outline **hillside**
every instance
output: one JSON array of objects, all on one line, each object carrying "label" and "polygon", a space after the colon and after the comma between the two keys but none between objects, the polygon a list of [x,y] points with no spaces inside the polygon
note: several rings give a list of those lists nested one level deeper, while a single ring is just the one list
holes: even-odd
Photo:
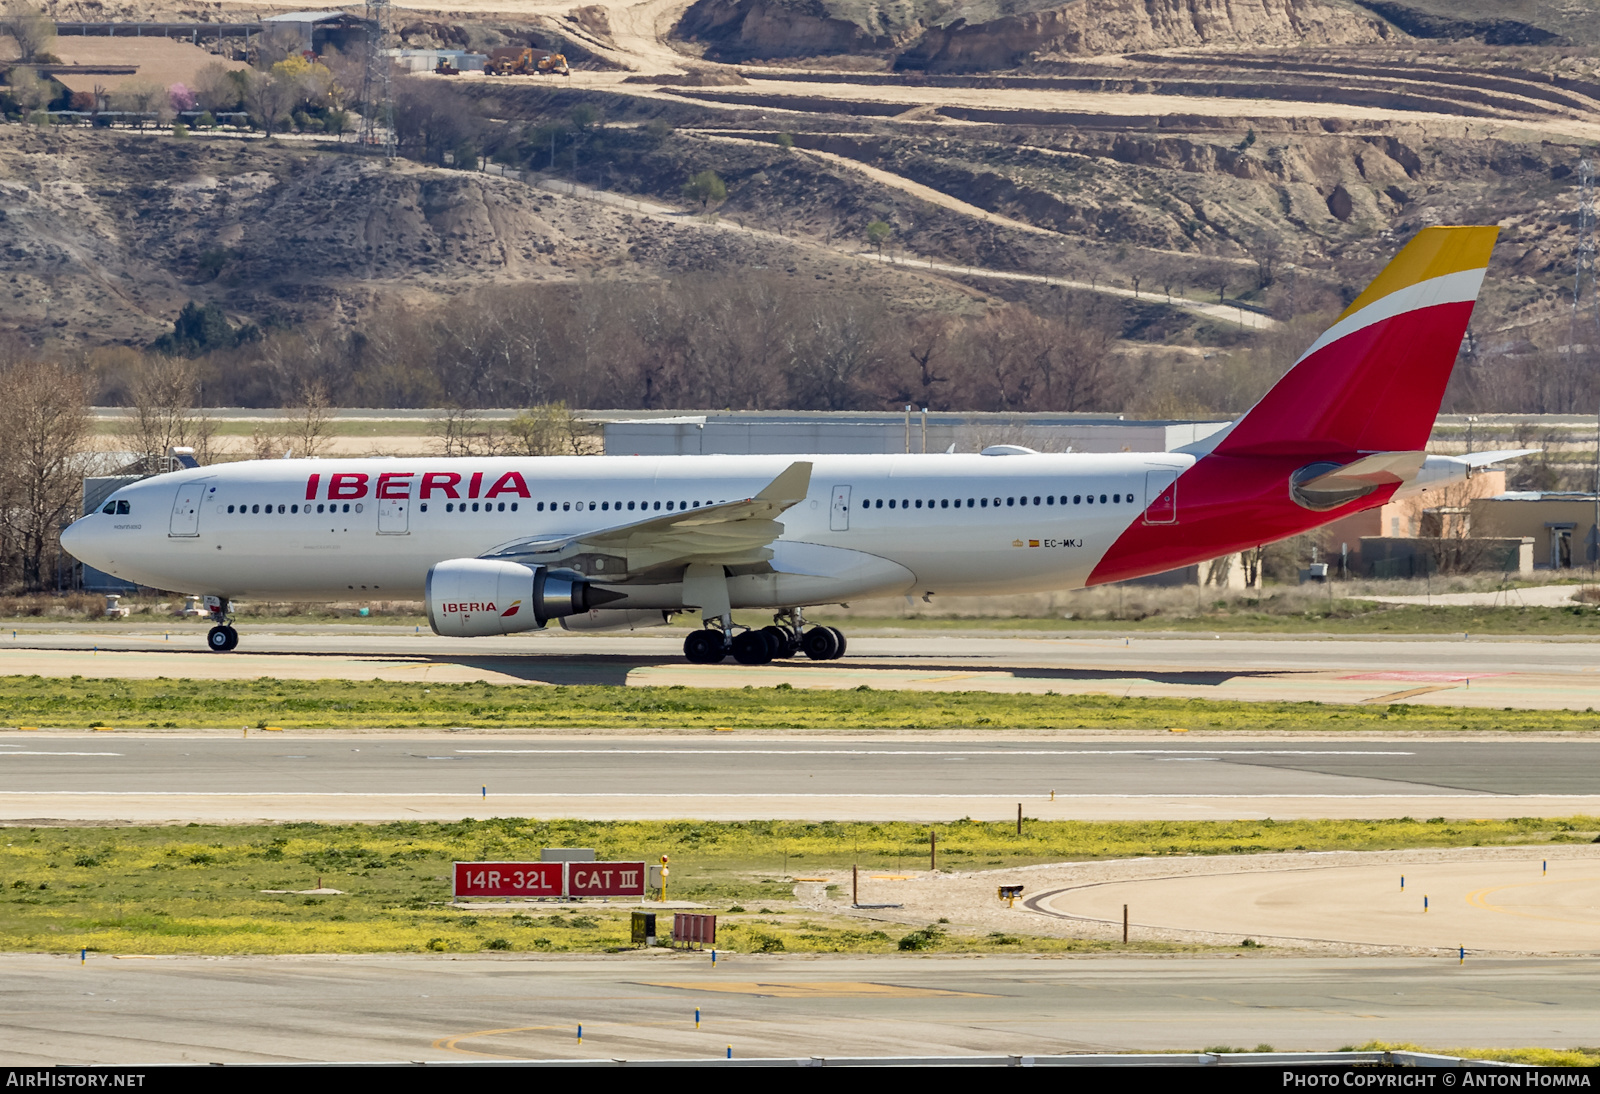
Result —
[{"label": "hillside", "polygon": [[674,31],[680,37],[704,45],[706,58],[725,62],[867,52],[894,55],[896,68],[938,71],[985,71],[1010,67],[1036,54],[1097,55],[1130,50],[1201,46],[1309,46],[1381,41],[1400,36],[1383,20],[1362,9],[1316,0],[1156,0],[1144,4],[1121,0],[999,0],[920,0],[886,7],[857,0],[695,0]]}]

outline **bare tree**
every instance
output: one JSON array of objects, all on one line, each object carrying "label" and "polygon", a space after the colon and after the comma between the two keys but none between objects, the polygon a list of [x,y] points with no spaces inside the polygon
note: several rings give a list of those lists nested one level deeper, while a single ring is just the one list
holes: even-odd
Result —
[{"label": "bare tree", "polygon": [[584,453],[582,425],[575,414],[562,402],[532,407],[522,411],[508,423],[495,446],[501,454],[527,456],[577,455]]},{"label": "bare tree", "polygon": [[7,88],[11,98],[24,112],[31,113],[49,103],[54,96],[55,86],[52,81],[40,78],[34,69],[19,66],[10,69],[7,75]]},{"label": "bare tree", "polygon": [[49,362],[29,361],[10,364],[0,375],[0,490],[5,537],[20,566],[20,582],[31,591],[43,589],[59,548],[59,530],[78,515],[83,480],[92,458],[84,451],[91,431],[87,392],[83,378]]},{"label": "bare tree", "polygon": [[272,72],[258,73],[251,74],[244,100],[249,113],[258,121],[269,136],[276,132],[281,121],[286,117],[297,101],[298,90],[294,81],[282,78]]},{"label": "bare tree", "polygon": [[17,42],[21,61],[25,64],[32,63],[43,55],[47,56],[57,40],[55,23],[45,11],[23,0],[12,0],[6,6],[4,16],[0,18],[0,31],[10,36]]},{"label": "bare tree", "polygon": [[202,109],[213,114],[234,110],[240,103],[240,83],[220,62],[211,62],[198,71],[194,81],[193,90]]},{"label": "bare tree", "polygon": [[171,447],[193,448],[198,462],[207,464],[211,457],[215,423],[198,408],[200,385],[198,367],[194,361],[183,358],[157,356],[147,358],[131,379],[129,393],[133,414],[125,428],[127,440],[135,452],[153,464],[167,456]]}]

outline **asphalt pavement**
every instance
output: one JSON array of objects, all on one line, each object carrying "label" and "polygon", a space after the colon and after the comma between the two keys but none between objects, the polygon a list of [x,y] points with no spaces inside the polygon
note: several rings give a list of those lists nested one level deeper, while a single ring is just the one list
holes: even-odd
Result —
[{"label": "asphalt pavement", "polygon": [[93,1063],[490,1060],[528,1058],[648,1058],[735,1056],[887,1056],[1197,1049],[1213,1046],[1331,1049],[1378,1039],[1440,1047],[1591,1044],[1600,1019],[1599,960],[1476,960],[1248,957],[1087,958],[793,957],[722,955],[662,953],[587,957],[473,956],[190,958],[127,959],[0,955],[0,1043],[6,1064]]}]

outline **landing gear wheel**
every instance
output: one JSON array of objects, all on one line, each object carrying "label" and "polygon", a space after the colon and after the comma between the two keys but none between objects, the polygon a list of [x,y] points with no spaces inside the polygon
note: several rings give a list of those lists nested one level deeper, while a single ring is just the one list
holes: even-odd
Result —
[{"label": "landing gear wheel", "polygon": [[793,657],[797,651],[797,646],[790,631],[778,626],[774,625],[762,628],[762,633],[768,637],[772,659],[785,659]]},{"label": "landing gear wheel", "polygon": [[838,659],[843,657],[847,648],[847,640],[844,634],[836,628],[828,627],[827,629],[832,633],[837,640],[837,648],[830,659]]},{"label": "landing gear wheel", "polygon": [[769,663],[772,658],[771,646],[767,635],[763,631],[747,630],[734,637],[732,644],[732,652],[735,660],[742,664],[753,665]]},{"label": "landing gear wheel", "polygon": [[690,632],[684,642],[684,654],[687,660],[696,664],[712,664],[722,662],[726,653],[722,633],[706,629]]},{"label": "landing gear wheel", "polygon": [[237,648],[239,637],[235,628],[225,625],[218,625],[210,629],[207,636],[208,648],[215,652],[227,652]]},{"label": "landing gear wheel", "polygon": [[816,626],[806,632],[801,642],[801,648],[808,658],[817,661],[831,660],[837,657],[843,644],[841,636],[831,628]]}]

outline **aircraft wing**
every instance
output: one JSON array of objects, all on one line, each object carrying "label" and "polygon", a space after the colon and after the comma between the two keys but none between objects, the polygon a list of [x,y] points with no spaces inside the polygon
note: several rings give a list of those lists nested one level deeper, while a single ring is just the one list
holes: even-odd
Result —
[{"label": "aircraft wing", "polygon": [[744,565],[771,559],[770,545],[783,533],[783,524],[774,518],[807,497],[813,465],[807,461],[796,461],[753,497],[659,515],[636,522],[560,538],[520,540],[497,548],[483,557],[519,560],[535,565],[566,566],[600,577],[623,577],[670,565],[697,563]]}]

